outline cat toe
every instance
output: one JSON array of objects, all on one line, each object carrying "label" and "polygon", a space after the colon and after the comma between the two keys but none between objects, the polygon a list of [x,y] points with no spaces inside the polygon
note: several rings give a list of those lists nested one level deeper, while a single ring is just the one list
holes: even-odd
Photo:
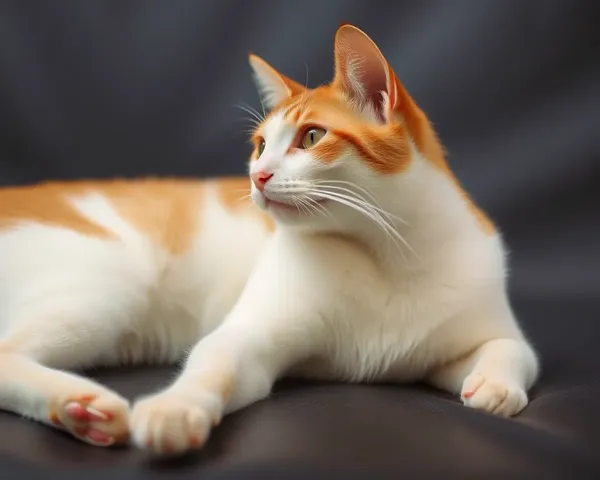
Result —
[{"label": "cat toe", "polygon": [[496,415],[506,417],[511,417],[518,414],[528,403],[527,395],[524,390],[515,384],[476,373],[471,375],[464,380],[461,396],[463,401],[466,406],[487,412]]},{"label": "cat toe", "polygon": [[92,396],[79,396],[62,402],[62,407],[52,411],[50,415],[51,422],[58,427],[69,432],[77,438],[87,443],[97,446],[110,446],[116,444],[125,444],[129,438],[129,406],[127,401],[111,393]]}]

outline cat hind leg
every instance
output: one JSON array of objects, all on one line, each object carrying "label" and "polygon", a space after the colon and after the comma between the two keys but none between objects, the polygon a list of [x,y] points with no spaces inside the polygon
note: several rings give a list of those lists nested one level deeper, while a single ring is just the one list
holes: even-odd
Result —
[{"label": "cat hind leg", "polygon": [[106,326],[102,332],[102,324],[81,320],[81,316],[62,312],[57,315],[49,315],[45,318],[24,318],[12,324],[16,325],[0,339],[0,409],[27,417],[62,430],[87,443],[98,446],[107,446],[126,443],[129,438],[129,402],[118,394],[92,380],[65,371],[93,365],[94,360],[116,346],[115,332],[108,333]]}]

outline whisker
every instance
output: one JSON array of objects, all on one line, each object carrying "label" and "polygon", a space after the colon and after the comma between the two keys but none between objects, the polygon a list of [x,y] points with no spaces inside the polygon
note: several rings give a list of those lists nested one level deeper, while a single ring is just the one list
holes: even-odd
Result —
[{"label": "whisker", "polygon": [[306,74],[305,85],[305,89],[309,88],[308,87],[309,72],[308,71],[308,63],[305,61],[304,60]]},{"label": "whisker", "polygon": [[299,117],[302,117],[303,114],[307,104],[308,96],[309,98],[308,84],[309,74],[308,69],[308,65],[306,61],[304,61],[305,65],[306,74],[305,85],[304,84],[305,89],[302,93],[300,98]]},{"label": "whisker", "polygon": [[395,237],[398,236],[397,232],[384,221],[379,214],[354,202],[353,199],[348,200],[334,195],[330,195],[330,193],[318,192],[317,194],[324,198],[343,204],[363,214],[381,228],[389,239],[395,244],[405,261],[407,260]]},{"label": "whisker", "polygon": [[402,235],[381,216],[374,206],[357,198],[342,194],[338,192],[334,192],[320,189],[314,189],[313,193],[346,205],[362,213],[375,222],[385,231],[391,236],[400,241],[414,255],[419,259],[419,256]]},{"label": "whisker", "polygon": [[262,99],[262,96],[259,95],[259,102],[261,106],[262,112],[262,118],[265,119],[267,115],[266,112],[265,106]]},{"label": "whisker", "polygon": [[308,213],[313,216],[315,215],[315,210],[313,209],[311,204],[307,202],[305,198],[299,197],[298,200],[301,205],[303,205],[307,212]]},{"label": "whisker", "polygon": [[296,207],[303,210],[304,211],[308,214],[310,214],[314,216],[314,214],[306,205],[299,196],[296,198],[292,199],[293,202]]},{"label": "whisker", "polygon": [[[386,216],[391,222],[393,216],[381,208],[371,204],[362,197],[355,192],[349,189],[343,187],[326,185],[328,189],[332,189],[340,191],[340,190],[347,193],[352,197],[361,202],[367,204],[371,208]],[[397,216],[396,218],[402,221]],[[340,192],[335,192],[338,193]]]},{"label": "whisker", "polygon": [[355,184],[351,182],[340,180],[329,180],[327,181],[319,181],[313,182],[317,185],[324,185],[330,188],[333,188],[337,190],[341,190],[354,195],[361,200],[366,202],[366,199],[350,189],[348,189],[338,186],[328,185],[328,183],[344,184],[358,189],[365,193],[376,205],[370,205],[374,208],[391,219],[392,218],[405,225],[410,226],[408,222],[401,218],[388,212],[381,207],[373,195],[366,189]]},{"label": "whisker", "polygon": [[246,104],[238,104],[234,106],[240,109],[251,115],[257,122],[259,124],[263,122],[264,120],[264,116],[261,116],[259,112],[257,110],[250,106]]},{"label": "whisker", "polygon": [[325,207],[315,200],[307,196],[303,198],[305,199],[305,200],[311,207],[315,212],[322,213],[326,216],[331,217],[329,218],[334,218],[331,214]]}]

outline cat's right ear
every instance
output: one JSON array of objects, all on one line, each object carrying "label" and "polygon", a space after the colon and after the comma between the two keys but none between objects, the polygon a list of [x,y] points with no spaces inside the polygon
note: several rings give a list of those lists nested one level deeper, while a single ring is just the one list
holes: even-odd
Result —
[{"label": "cat's right ear", "polygon": [[298,83],[281,74],[265,61],[261,58],[253,54],[249,54],[249,62],[253,70],[255,82],[258,88],[260,97],[264,107],[269,109],[283,101],[304,92],[305,87]]}]

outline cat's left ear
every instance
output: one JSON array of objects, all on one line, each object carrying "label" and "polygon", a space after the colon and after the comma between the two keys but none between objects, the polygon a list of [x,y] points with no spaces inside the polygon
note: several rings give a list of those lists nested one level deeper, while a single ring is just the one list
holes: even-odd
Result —
[{"label": "cat's left ear", "polygon": [[344,24],[337,30],[335,38],[335,75],[332,85],[340,90],[360,108],[369,107],[382,122],[389,121],[394,114],[405,115],[403,110],[413,106],[412,101],[406,92],[389,64],[377,46],[369,36],[357,27],[349,24]]},{"label": "cat's left ear", "polygon": [[249,54],[249,62],[253,70],[254,78],[258,88],[262,103],[266,108],[270,109],[284,100],[300,94],[305,91],[305,87],[283,75],[261,58],[253,54]]}]

